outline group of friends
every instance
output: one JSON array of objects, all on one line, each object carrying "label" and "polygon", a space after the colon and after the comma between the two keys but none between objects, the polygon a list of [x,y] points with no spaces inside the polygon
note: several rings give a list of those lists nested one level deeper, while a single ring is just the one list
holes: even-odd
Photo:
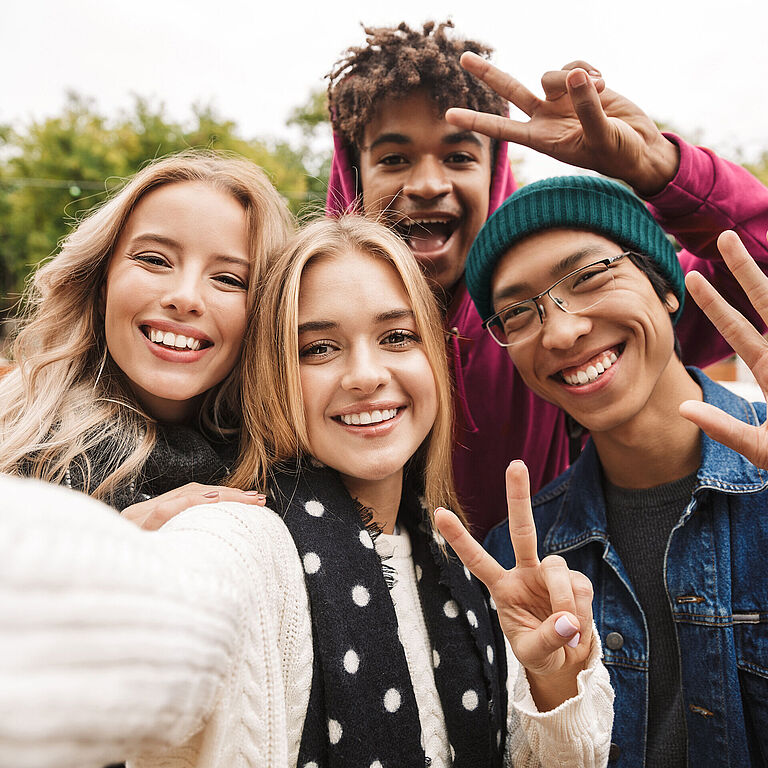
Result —
[{"label": "group of friends", "polygon": [[[79,224],[33,279],[10,370],[0,383],[0,766],[204,766],[399,767],[764,765],[768,759],[768,543],[768,438],[765,403],[748,403],[709,379],[699,368],[738,351],[768,389],[768,353],[761,334],[768,320],[768,190],[741,167],[666,133],[583,60],[543,75],[543,99],[490,63],[488,47],[457,35],[448,23],[366,29],[365,43],[347,50],[328,77],[334,152],[325,217],[295,229],[286,205],[263,172],[242,158],[193,150],[150,163]],[[548,178],[517,189],[506,150],[512,141],[598,174]],[[528,118],[509,119],[509,102]]]}]

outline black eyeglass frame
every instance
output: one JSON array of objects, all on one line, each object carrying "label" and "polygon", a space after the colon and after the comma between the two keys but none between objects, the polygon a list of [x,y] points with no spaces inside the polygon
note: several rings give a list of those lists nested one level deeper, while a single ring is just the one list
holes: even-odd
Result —
[{"label": "black eyeglass frame", "polygon": [[559,300],[552,296],[550,292],[563,282],[583,271],[601,265],[609,267],[624,257],[633,256],[640,256],[636,252],[629,250],[616,255],[596,261],[572,271],[559,279],[548,288],[536,296],[520,301],[514,302],[503,307],[499,311],[483,322],[482,326],[499,346],[506,348],[526,341],[529,337],[518,341],[503,343],[493,332],[491,325],[499,320],[500,316],[514,307],[532,304],[535,308],[541,325],[543,325],[544,317],[543,309],[539,302],[545,295],[549,296],[553,304],[567,314],[579,314],[579,312],[571,312],[561,304]]}]

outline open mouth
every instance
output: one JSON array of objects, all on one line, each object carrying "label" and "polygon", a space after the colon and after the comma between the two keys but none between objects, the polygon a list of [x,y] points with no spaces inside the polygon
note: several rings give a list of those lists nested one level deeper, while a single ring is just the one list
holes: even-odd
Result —
[{"label": "open mouth", "polygon": [[347,425],[361,426],[376,425],[388,421],[395,418],[401,409],[399,408],[366,411],[356,413],[334,416],[333,419]]},{"label": "open mouth", "polygon": [[212,346],[212,342],[206,340],[165,331],[146,325],[140,327],[140,328],[145,337],[155,344],[177,350],[186,350],[197,351]]},{"label": "open mouth", "polygon": [[624,351],[625,344],[621,344],[602,351],[589,360],[574,367],[562,369],[558,374],[561,381],[571,386],[582,386],[594,382],[610,368],[618,359]]},{"label": "open mouth", "polygon": [[422,253],[427,254],[440,250],[450,239],[460,224],[460,219],[453,217],[433,217],[428,218],[404,218],[396,226],[396,230],[406,241],[412,251],[416,254]]}]

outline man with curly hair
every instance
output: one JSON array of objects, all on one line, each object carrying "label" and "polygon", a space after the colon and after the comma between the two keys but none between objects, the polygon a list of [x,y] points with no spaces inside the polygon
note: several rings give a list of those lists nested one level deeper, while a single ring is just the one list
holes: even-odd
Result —
[{"label": "man with curly hair", "polygon": [[[366,44],[347,49],[329,75],[329,102],[335,149],[327,203],[331,215],[351,208],[386,219],[408,242],[443,304],[456,392],[456,442],[454,468],[458,488],[478,538],[505,515],[504,471],[511,458],[521,458],[529,465],[534,492],[563,471],[581,444],[576,425],[567,424],[565,413],[528,390],[505,352],[486,334],[464,286],[464,263],[472,242],[486,219],[516,189],[507,154],[507,140],[534,148],[560,160],[622,179],[645,199],[657,221],[685,247],[678,255],[684,271],[702,271],[761,328],[762,321],[734,288],[735,283],[716,250],[716,236],[724,229],[735,229],[763,265],[768,264],[768,191],[744,170],[670,134],[662,134],[648,116],[633,103],[607,88],[601,74],[586,62],[577,61],[543,76],[544,100],[489,64],[490,47],[455,35],[451,23],[428,23],[418,30],[403,23],[391,28],[365,28]],[[689,302],[677,327],[685,362],[704,367],[732,351],[698,309]],[[508,100],[520,108],[531,120],[519,123],[506,118]]]}]

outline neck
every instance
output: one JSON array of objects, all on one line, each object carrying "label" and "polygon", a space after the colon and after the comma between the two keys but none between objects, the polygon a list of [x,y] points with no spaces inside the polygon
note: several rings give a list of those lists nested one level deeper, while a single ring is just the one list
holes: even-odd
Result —
[{"label": "neck", "polygon": [[630,420],[609,430],[591,435],[608,481],[620,487],[640,489],[653,487],[679,479],[696,472],[700,464],[700,432],[697,426],[679,415],[678,406],[685,400],[702,400],[701,388],[690,376],[678,358],[673,356],[644,408]]},{"label": "neck", "polygon": [[370,480],[351,477],[342,474],[341,479],[349,494],[361,504],[372,511],[373,521],[382,532],[392,534],[397,518],[402,492],[403,475],[402,470],[381,480]]}]

